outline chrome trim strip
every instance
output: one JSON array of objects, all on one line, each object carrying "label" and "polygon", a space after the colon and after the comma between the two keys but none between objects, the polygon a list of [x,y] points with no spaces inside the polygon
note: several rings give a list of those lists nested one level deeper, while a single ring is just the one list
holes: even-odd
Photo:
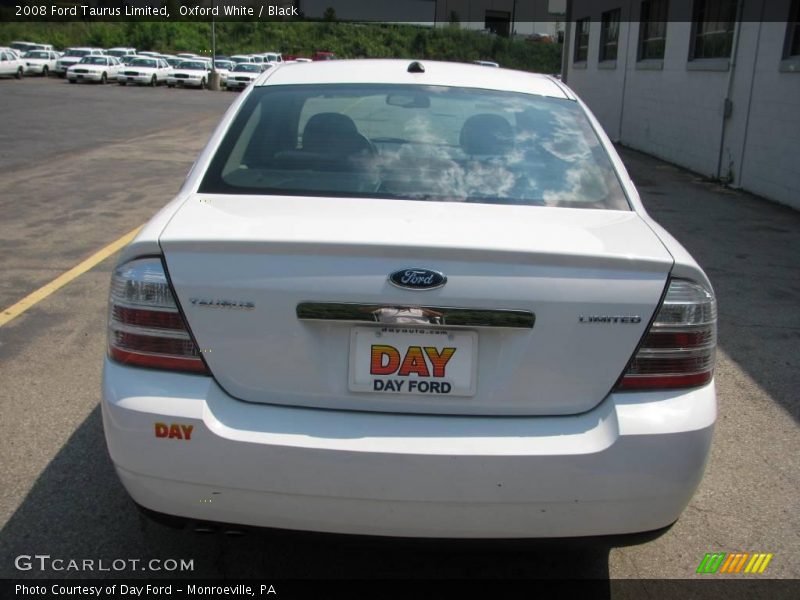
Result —
[{"label": "chrome trim strip", "polygon": [[299,320],[316,320],[363,323],[435,325],[451,327],[488,327],[533,329],[536,317],[533,312],[525,310],[501,309],[484,309],[426,306],[323,302],[300,302],[295,309]]}]

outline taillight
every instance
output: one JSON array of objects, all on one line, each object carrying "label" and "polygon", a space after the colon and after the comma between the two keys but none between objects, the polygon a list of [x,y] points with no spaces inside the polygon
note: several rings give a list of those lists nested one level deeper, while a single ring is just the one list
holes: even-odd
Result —
[{"label": "taillight", "polygon": [[712,292],[701,285],[688,280],[672,279],[658,312],[635,356],[617,386],[617,390],[668,389],[700,386],[710,381],[713,375],[716,343],[716,302]]},{"label": "taillight", "polygon": [[153,257],[133,260],[116,268],[112,277],[110,296],[108,335],[108,350],[110,358],[125,364],[153,368],[202,373],[207,373],[207,369],[173,297],[161,259]]}]

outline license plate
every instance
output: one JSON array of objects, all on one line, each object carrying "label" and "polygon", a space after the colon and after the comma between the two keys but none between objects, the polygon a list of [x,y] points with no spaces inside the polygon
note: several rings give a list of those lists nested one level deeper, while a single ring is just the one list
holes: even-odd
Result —
[{"label": "license plate", "polygon": [[349,390],[356,392],[385,393],[442,396],[473,396],[476,391],[476,382],[478,335],[475,331],[446,330],[409,326],[393,325],[377,327],[354,327],[351,332],[349,374]]}]

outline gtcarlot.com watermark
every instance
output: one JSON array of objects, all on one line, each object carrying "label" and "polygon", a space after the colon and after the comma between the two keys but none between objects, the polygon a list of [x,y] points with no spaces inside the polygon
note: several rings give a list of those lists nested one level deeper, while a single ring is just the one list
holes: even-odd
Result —
[{"label": "gtcarlot.com watermark", "polygon": [[194,559],[187,559],[159,558],[147,559],[129,558],[105,559],[83,558],[69,558],[53,557],[49,555],[37,554],[35,555],[18,555],[14,561],[15,568],[20,571],[63,572],[120,572],[127,571],[172,572],[194,571]]}]

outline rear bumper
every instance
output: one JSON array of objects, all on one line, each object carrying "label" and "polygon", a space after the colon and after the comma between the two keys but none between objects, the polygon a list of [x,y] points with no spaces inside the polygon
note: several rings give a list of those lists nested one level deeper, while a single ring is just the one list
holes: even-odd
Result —
[{"label": "rear bumper", "polygon": [[[673,392],[612,394],[590,412],[569,417],[466,417],[406,415],[319,410],[244,403],[227,396],[211,378],[129,368],[106,360],[103,381],[103,419],[109,450],[122,483],[137,503],[154,511],[201,520],[289,529],[391,536],[477,538],[562,537],[628,533],[658,529],[676,520],[699,484],[708,456],[716,414],[714,384],[682,393]],[[157,438],[156,422],[192,433]]]}]

